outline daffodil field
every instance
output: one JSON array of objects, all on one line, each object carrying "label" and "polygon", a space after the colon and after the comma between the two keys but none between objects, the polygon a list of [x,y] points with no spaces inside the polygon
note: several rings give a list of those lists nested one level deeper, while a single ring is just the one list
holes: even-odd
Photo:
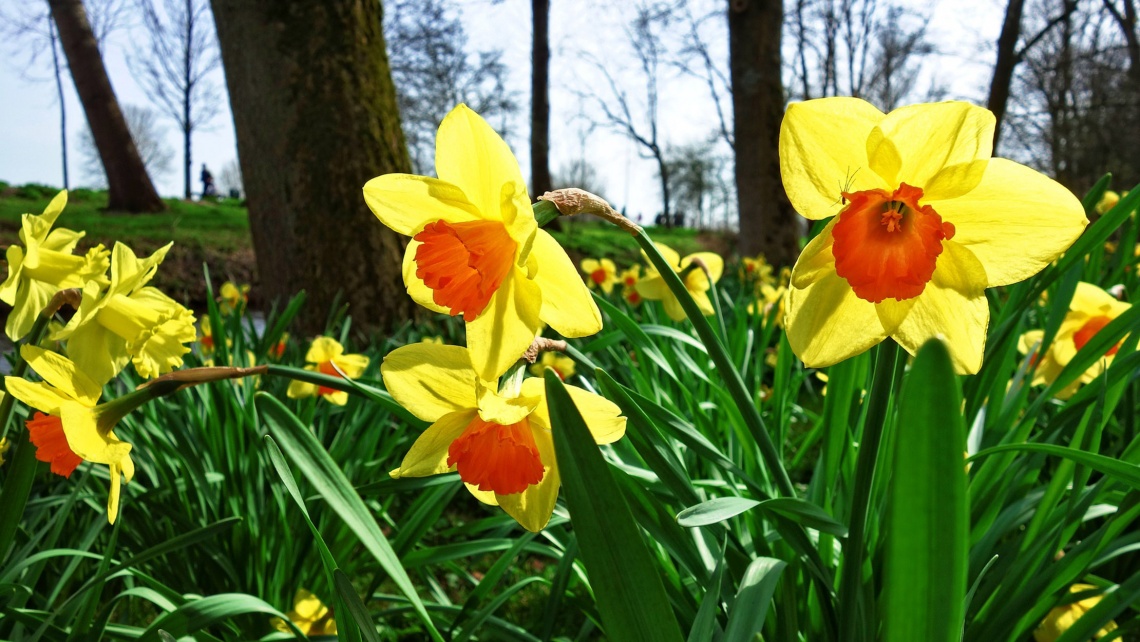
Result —
[{"label": "daffodil field", "polygon": [[[7,249],[7,279],[0,287],[12,348],[0,418],[0,640],[596,640],[662,642],[1072,642],[1140,639],[1140,313],[1129,305],[1140,292],[1140,190],[1114,192],[1108,175],[1081,199],[1031,168],[992,156],[993,114],[963,102],[914,105],[885,114],[855,98],[794,103],[786,113],[780,140],[783,187],[812,228],[794,267],[703,252],[681,256],[592,194],[575,189],[530,196],[509,147],[478,115],[461,104],[439,126],[436,177],[385,174],[364,184],[362,197],[382,224],[409,238],[402,274],[410,296],[432,313],[363,341],[348,310],[332,310],[322,336],[303,336],[294,328],[304,293],[256,318],[247,308],[248,288],[206,276],[210,307],[197,315],[149,284],[170,246],[142,257],[123,244],[80,249],[83,233],[67,229],[66,191],[23,221],[19,243]],[[642,252],[640,265],[591,256],[576,265],[543,227],[558,217],[602,217]]]}]

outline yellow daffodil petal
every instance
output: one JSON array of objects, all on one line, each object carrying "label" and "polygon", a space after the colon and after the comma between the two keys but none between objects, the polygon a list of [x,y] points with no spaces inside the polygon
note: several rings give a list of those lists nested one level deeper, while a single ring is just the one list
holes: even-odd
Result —
[{"label": "yellow daffodil petal", "polygon": [[1022,354],[1030,354],[1041,348],[1040,344],[1044,336],[1044,330],[1031,330],[1022,334],[1019,339],[1019,352]]},{"label": "yellow daffodil petal", "polygon": [[[943,169],[956,165],[988,160],[992,155],[993,138],[996,121],[992,111],[964,102],[949,101],[940,103],[911,105],[893,110],[884,117],[880,125],[884,133],[894,144],[902,161],[898,176],[901,182],[925,189]],[[965,171],[958,177],[963,180],[982,178],[973,172]]]},{"label": "yellow daffodil petal", "polygon": [[364,371],[368,367],[370,360],[367,356],[359,354],[343,354],[332,359],[332,363],[349,379],[356,379],[362,376]]},{"label": "yellow daffodil petal", "polygon": [[465,486],[470,493],[479,501],[484,504],[492,506],[498,506],[498,496],[492,491],[484,491],[479,489],[478,486],[472,484],[464,483]]},{"label": "yellow daffodil petal", "polygon": [[703,290],[708,288],[708,279],[715,283],[719,280],[723,273],[724,263],[723,257],[713,252],[700,252],[687,256],[681,263],[682,270],[695,260],[700,260],[706,266],[708,273],[706,277],[704,270],[700,270],[701,279],[704,283]]},{"label": "yellow daffodil petal", "polygon": [[[590,431],[596,443],[605,444],[616,442],[625,434],[626,418],[621,415],[622,411],[617,405],[601,396],[576,386],[565,384],[566,389]],[[522,395],[542,398],[530,419],[535,428],[536,435],[543,430],[549,432],[551,428],[548,405],[545,396],[545,382],[539,378],[528,378],[523,382]]]},{"label": "yellow daffodil petal", "polygon": [[97,322],[91,321],[77,326],[67,340],[67,352],[69,357],[81,371],[97,382],[106,382],[115,377],[131,360],[126,341]]},{"label": "yellow daffodil petal", "polygon": [[867,142],[872,130],[885,118],[881,111],[860,99],[843,97],[821,99],[789,105],[781,125],[779,145],[781,173],[785,189],[793,206],[802,215],[814,221],[836,215],[842,208],[841,193],[888,187],[882,178],[868,167]]},{"label": "yellow daffodil petal", "polygon": [[[713,316],[715,313],[715,308],[707,292],[699,291],[694,292],[689,292],[698,308],[704,316]],[[671,301],[667,299],[665,303],[666,310],[674,320],[680,321],[680,319],[674,317],[674,311],[671,311]],[[682,319],[685,317],[684,311],[676,297],[671,300],[676,302],[676,309],[680,311]]]},{"label": "yellow daffodil petal", "polygon": [[839,218],[835,216],[825,227],[821,232],[808,242],[795,264],[792,271],[790,282],[792,286],[801,289],[805,288],[824,276],[835,273],[835,260],[831,250],[834,243],[832,231]]},{"label": "yellow daffodil petal", "polygon": [[448,450],[452,442],[458,438],[477,415],[477,411],[473,408],[445,414],[424,431],[416,440],[405,456],[399,468],[389,473],[393,478],[410,477],[421,477],[448,472],[452,467],[447,464]]},{"label": "yellow daffodil petal", "polygon": [[946,241],[932,278],[898,328],[891,336],[912,355],[930,338],[941,337],[945,342],[957,372],[964,374],[975,374],[981,366],[989,317],[988,303],[984,294],[985,274],[981,264],[967,249],[951,241]]},{"label": "yellow daffodil petal", "polygon": [[368,180],[363,189],[365,202],[381,222],[398,233],[407,236],[418,234],[431,221],[442,220],[452,224],[478,220],[484,217],[460,187],[445,181],[428,177],[405,174],[387,174]]},{"label": "yellow daffodil petal", "polygon": [[598,333],[602,328],[601,314],[587,287],[574,268],[573,264],[561,246],[544,230],[538,229],[530,255],[536,262],[536,270],[532,277],[535,284],[541,289],[542,304],[539,318],[564,337],[573,338],[589,336]]},{"label": "yellow daffodil petal", "polygon": [[536,396],[502,397],[497,394],[493,383],[477,380],[475,384],[479,415],[482,420],[491,423],[502,425],[510,425],[520,422],[532,413],[541,399]]},{"label": "yellow daffodil petal", "polygon": [[318,393],[318,387],[317,385],[297,380],[292,380],[287,390],[287,397],[296,399],[316,396]]},{"label": "yellow daffodil petal", "polygon": [[989,287],[1019,282],[1037,273],[1064,252],[1083,231],[1087,223],[1081,204],[1071,192],[1059,184],[1032,169],[1008,160],[996,158],[990,161],[981,182],[967,194],[950,200],[929,202],[931,206],[947,221],[955,225],[956,233],[952,241],[968,248],[984,266]]},{"label": "yellow daffodil petal", "polygon": [[539,532],[548,524],[557,500],[560,483],[560,476],[556,463],[552,437],[550,431],[534,428],[533,432],[536,445],[539,451],[541,460],[546,464],[545,474],[540,482],[529,486],[523,492],[506,495],[495,495],[498,505],[528,531]]},{"label": "yellow daffodil petal", "polygon": [[589,275],[598,270],[601,266],[598,260],[589,258],[582,260],[580,264],[581,271],[587,275]]},{"label": "yellow daffodil petal", "polygon": [[517,268],[512,268],[508,273],[482,313],[475,319],[466,323],[468,349],[470,353],[472,365],[480,378],[487,381],[494,381],[521,357],[536,337],[541,324],[540,313],[544,297],[540,287]]},{"label": "yellow daffodil petal", "polygon": [[108,521],[112,526],[117,519],[119,510],[121,486],[119,466],[110,465],[110,487],[107,508]]},{"label": "yellow daffodil petal", "polygon": [[112,252],[111,271],[111,282],[107,297],[113,294],[127,294],[145,285],[149,282],[173,245],[173,241],[158,249],[148,257],[144,259],[139,259],[130,247],[122,243],[116,242]]},{"label": "yellow daffodil petal", "polygon": [[335,405],[342,406],[346,405],[349,398],[348,392],[338,390],[322,395],[325,400]]},{"label": "yellow daffodil petal", "polygon": [[384,359],[381,366],[381,373],[386,388],[395,400],[415,416],[425,421],[434,422],[447,414],[477,408],[475,388],[476,374],[472,367],[470,353],[464,347],[421,343],[407,345],[391,351]]},{"label": "yellow daffodil petal", "polygon": [[124,461],[129,459],[132,445],[119,440],[111,430],[103,431],[99,429],[95,409],[73,401],[67,401],[60,405],[60,420],[69,446],[76,455],[87,461],[126,468]]},{"label": "yellow daffodil petal", "polygon": [[648,300],[662,300],[673,294],[662,277],[656,273],[642,279],[637,282],[634,287],[641,297]]},{"label": "yellow daffodil petal", "polygon": [[459,104],[444,118],[437,132],[435,162],[437,175],[443,180],[458,186],[486,219],[499,218],[500,206],[500,191],[504,183],[512,182],[525,185],[516,159],[505,141],[476,113],[464,104]]},{"label": "yellow daffodil petal", "polygon": [[793,288],[788,292],[785,326],[792,349],[808,367],[817,368],[829,366],[861,353],[885,339],[887,335],[881,324],[874,304],[857,297],[844,279],[833,273],[817,280],[806,288]]},{"label": "yellow daffodil petal", "polygon": [[314,339],[307,352],[305,358],[306,362],[319,364],[331,361],[344,353],[344,348],[339,342],[330,337],[325,336],[321,336]]},{"label": "yellow daffodil petal", "polygon": [[26,345],[21,348],[21,355],[32,369],[48,383],[73,399],[91,406],[95,406],[102,394],[102,385],[81,371],[74,362],[58,354],[33,345]]},{"label": "yellow daffodil petal", "polygon": [[4,378],[7,392],[26,405],[48,414],[58,414],[60,406],[70,399],[48,384],[43,382],[31,382],[22,378],[9,376]]},{"label": "yellow daffodil petal", "polygon": [[1129,304],[1122,302],[1104,290],[1094,285],[1084,282],[1078,282],[1070,306],[1070,310],[1084,312],[1090,315],[1104,315],[1113,318],[1126,311],[1131,307]]},{"label": "yellow daffodil petal", "polygon": [[438,313],[449,314],[449,308],[436,304],[434,300],[434,292],[416,275],[417,265],[415,261],[416,251],[423,244],[412,239],[406,248],[402,265],[402,272],[407,292],[416,303]]},{"label": "yellow daffodil petal", "polygon": [[34,280],[26,279],[21,281],[15,291],[13,307],[9,314],[5,327],[5,332],[11,340],[16,341],[27,335],[30,331],[40,313],[45,309],[58,288]]},{"label": "yellow daffodil petal", "polygon": [[[665,262],[676,270],[680,268],[681,257],[679,253],[672,248],[662,243],[655,242],[654,244],[656,248],[665,260]],[[642,254],[647,263],[652,266],[653,265],[643,251]]]}]

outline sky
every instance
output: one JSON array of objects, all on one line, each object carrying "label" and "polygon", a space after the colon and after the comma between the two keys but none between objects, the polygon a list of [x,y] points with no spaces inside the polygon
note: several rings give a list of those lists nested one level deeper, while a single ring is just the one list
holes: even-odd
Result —
[{"label": "sky", "polygon": [[[600,75],[587,60],[598,59],[634,96],[643,95],[642,76],[636,70],[623,32],[633,14],[633,3],[592,0],[553,0],[551,10],[551,164],[554,174],[576,158],[585,158],[598,169],[606,198],[632,216],[648,221],[660,206],[655,168],[625,136],[595,122],[602,120],[595,99],[581,97],[592,92],[607,99]],[[62,185],[59,112],[49,56],[41,57],[34,67],[26,67],[26,44],[12,41],[0,45],[0,180],[16,185],[29,182]],[[903,0],[916,17],[928,17],[927,30],[937,54],[925,65],[920,87],[936,79],[950,91],[946,97],[984,103],[1005,2],[1001,0]],[[528,143],[530,64],[530,2],[526,0],[458,0],[472,50],[500,48],[510,71],[508,87],[520,105],[507,139],[519,158],[525,177],[529,172]],[[660,129],[663,142],[681,146],[708,138],[716,126],[714,107],[703,82],[666,70],[660,84]],[[198,170],[204,162],[218,178],[223,167],[236,160],[237,153],[231,113],[226,102],[212,121],[194,135],[193,190],[199,191]],[[105,62],[120,103],[154,108],[144,90],[135,82],[126,61],[132,42],[145,36],[138,26],[117,29],[104,47]],[[78,139],[86,124],[70,77],[64,76],[72,187],[89,184],[79,161]],[[177,152],[171,172],[154,179],[159,192],[167,197],[182,195],[180,138],[173,120],[161,119],[168,144]],[[711,22],[707,38],[714,53],[727,57],[726,32]],[[721,5],[715,0],[691,0],[695,11]],[[224,88],[221,69],[211,81]],[[0,6],[23,0],[0,0]]]}]

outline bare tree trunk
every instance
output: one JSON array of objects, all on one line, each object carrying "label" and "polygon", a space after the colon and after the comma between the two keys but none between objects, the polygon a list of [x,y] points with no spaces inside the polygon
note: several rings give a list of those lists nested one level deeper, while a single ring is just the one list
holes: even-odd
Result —
[{"label": "bare tree trunk", "polygon": [[997,57],[986,107],[995,114],[996,124],[994,136],[994,148],[997,148],[1001,132],[1001,128],[1007,106],[1014,69],[1019,61],[1016,49],[1020,34],[1024,0],[1009,0],[1001,33],[997,45]]},{"label": "bare tree trunk", "polygon": [[58,52],[58,39],[53,20],[48,20],[49,32],[53,66],[58,98],[60,107],[60,120],[63,188],[69,189],[68,151],[65,96],[63,88],[62,73]]},{"label": "bare tree trunk", "polygon": [[740,226],[738,248],[743,256],[762,252],[775,265],[790,265],[795,261],[802,224],[790,205],[783,189],[780,174],[778,138],[784,107],[784,95],[781,77],[781,28],[783,21],[782,1],[778,0],[730,0],[728,11],[730,64],[735,128],[735,170]]},{"label": "bare tree trunk", "polygon": [[261,285],[271,299],[281,299],[304,289],[310,296],[301,320],[307,332],[321,332],[339,289],[357,327],[375,328],[408,318],[415,309],[403,286],[400,266],[406,241],[377,221],[365,205],[361,190],[367,180],[385,173],[410,170],[383,37],[381,3],[374,0],[312,0],[283,3],[276,0],[211,0],[231,103]]},{"label": "bare tree trunk", "polygon": [[95,38],[81,0],[48,0],[66,58],[107,176],[109,197],[108,209],[132,212],[156,212],[165,210],[165,204],[158,195],[135,145],[112,88]]},{"label": "bare tree trunk", "polygon": [[550,57],[548,28],[549,24],[549,0],[532,0],[532,19],[533,23],[532,44],[532,98],[531,121],[531,181],[534,195],[538,196],[552,189],[552,184],[549,163],[549,78],[548,74]]},{"label": "bare tree trunk", "polygon": [[187,45],[184,49],[183,64],[183,86],[189,89],[183,93],[182,108],[183,140],[184,196],[186,200],[192,199],[192,178],[191,136],[194,124],[191,119],[192,113],[192,92],[189,88],[193,87],[193,66],[194,20],[193,5],[192,0],[186,0],[186,41]]}]

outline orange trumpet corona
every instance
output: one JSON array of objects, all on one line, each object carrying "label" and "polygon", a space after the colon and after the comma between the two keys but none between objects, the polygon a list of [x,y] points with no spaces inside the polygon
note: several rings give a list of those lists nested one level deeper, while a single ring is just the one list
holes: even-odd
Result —
[{"label": "orange trumpet corona", "polygon": [[[1113,320],[1107,316],[1098,316],[1090,319],[1083,324],[1081,328],[1074,333],[1073,338],[1074,345],[1077,350],[1081,350],[1093,337],[1098,332]],[[1117,344],[1110,348],[1105,354],[1105,356],[1112,356],[1116,354],[1120,346]]]},{"label": "orange trumpet corona", "polygon": [[846,280],[859,298],[878,304],[888,298],[903,300],[914,298],[921,294],[934,273],[938,256],[943,252],[943,241],[953,238],[955,230],[951,223],[943,221],[932,207],[920,204],[923,190],[903,183],[892,193],[879,189],[842,194],[849,204],[839,215],[832,232],[834,240],[832,251],[835,258],[836,273]]},{"label": "orange trumpet corona", "polygon": [[36,447],[36,458],[40,461],[51,463],[51,472],[68,478],[83,460],[71,450],[64,433],[60,417],[45,414],[41,412],[36,412],[34,418],[25,422],[29,432],[29,439]]},{"label": "orange trumpet corona", "polygon": [[449,309],[452,315],[463,314],[466,321],[472,321],[481,313],[497,290],[510,269],[517,245],[500,221],[472,221],[453,224],[437,219],[412,238],[421,243],[415,254],[416,274],[433,293],[433,299],[436,304]]},{"label": "orange trumpet corona", "polygon": [[544,469],[528,419],[508,425],[487,422],[476,416],[457,439],[448,448],[448,466],[455,465],[462,480],[484,491],[492,491],[500,495],[519,493],[542,480]]}]

